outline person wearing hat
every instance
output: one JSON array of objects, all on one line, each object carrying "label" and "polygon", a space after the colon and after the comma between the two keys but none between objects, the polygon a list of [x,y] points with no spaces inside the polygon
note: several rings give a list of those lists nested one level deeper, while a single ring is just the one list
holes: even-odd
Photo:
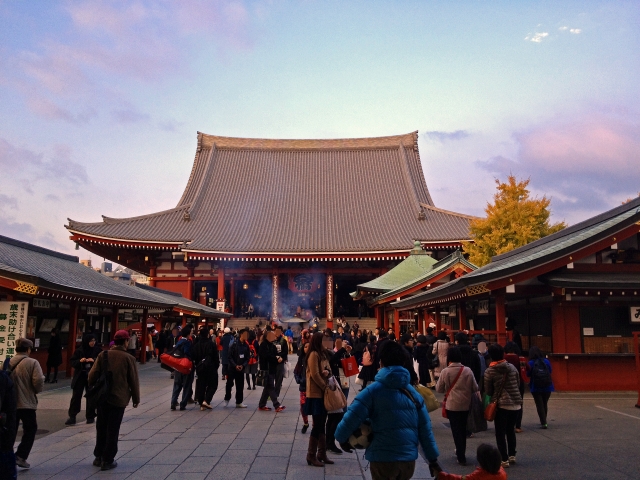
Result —
[{"label": "person wearing hat", "polygon": [[94,385],[106,367],[112,376],[110,390],[105,402],[98,406],[96,426],[96,442],[94,450],[95,459],[92,465],[100,466],[102,470],[109,470],[114,468],[118,465],[114,460],[118,450],[118,437],[125,410],[131,399],[133,403],[133,408],[137,408],[140,402],[140,390],[136,360],[127,351],[129,339],[129,333],[125,330],[118,330],[114,336],[114,347],[98,355],[88,375],[88,382],[90,386]]},{"label": "person wearing hat", "polygon": [[23,430],[23,435],[20,443],[16,451],[16,463],[19,467],[27,469],[31,466],[26,461],[33,446],[37,429],[36,411],[37,407],[37,394],[42,391],[44,384],[44,375],[38,361],[29,357],[33,347],[33,342],[24,338],[16,339],[15,356],[9,361],[9,369],[16,393],[16,432],[18,423],[22,420]]}]

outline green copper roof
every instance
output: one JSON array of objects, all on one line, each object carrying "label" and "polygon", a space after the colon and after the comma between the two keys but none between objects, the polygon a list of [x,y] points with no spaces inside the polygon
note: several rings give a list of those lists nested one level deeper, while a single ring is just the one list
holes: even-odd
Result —
[{"label": "green copper roof", "polygon": [[422,251],[422,253],[414,253],[412,250],[412,254],[388,272],[366,283],[358,285],[358,291],[382,293],[392,290],[423,275],[431,270],[433,265],[437,263],[437,261]]},{"label": "green copper roof", "polygon": [[459,263],[463,264],[473,271],[479,268],[467,260],[466,260],[460,250],[456,250],[451,254],[432,265],[431,269],[418,277],[411,280],[375,298],[376,302],[389,298],[392,298],[400,294],[404,291],[431,279],[436,277],[443,272]]}]

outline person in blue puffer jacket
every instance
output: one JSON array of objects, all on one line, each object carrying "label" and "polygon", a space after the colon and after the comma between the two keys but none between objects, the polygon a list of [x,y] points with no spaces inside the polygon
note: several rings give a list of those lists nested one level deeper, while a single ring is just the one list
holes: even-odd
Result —
[{"label": "person in blue puffer jacket", "polygon": [[375,377],[376,381],[361,392],[353,401],[336,430],[335,437],[341,444],[346,443],[353,432],[368,418],[371,423],[374,438],[365,453],[365,457],[370,463],[372,479],[410,479],[413,475],[418,454],[418,444],[422,445],[431,470],[433,474],[442,471],[437,461],[439,453],[431,427],[431,422],[421,395],[410,384],[410,374],[403,366],[407,353],[402,346],[394,342],[387,342],[380,355],[381,368]]}]

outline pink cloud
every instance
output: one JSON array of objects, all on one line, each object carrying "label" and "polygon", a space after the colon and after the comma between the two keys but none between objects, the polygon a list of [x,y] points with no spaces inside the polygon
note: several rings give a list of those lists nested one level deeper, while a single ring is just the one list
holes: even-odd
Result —
[{"label": "pink cloud", "polygon": [[601,116],[587,119],[540,126],[530,131],[517,133],[515,137],[520,146],[520,162],[524,164],[534,164],[549,171],[586,170],[596,172],[605,169],[609,172],[617,170],[621,173],[630,168],[637,169],[637,162],[640,157],[640,128],[630,122]]}]

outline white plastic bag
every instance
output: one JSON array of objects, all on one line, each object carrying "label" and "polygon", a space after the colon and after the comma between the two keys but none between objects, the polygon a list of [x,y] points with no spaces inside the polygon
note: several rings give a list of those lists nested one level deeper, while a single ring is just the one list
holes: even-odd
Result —
[{"label": "white plastic bag", "polygon": [[284,378],[289,378],[290,370],[290,365],[288,361],[287,360],[284,364]]}]

